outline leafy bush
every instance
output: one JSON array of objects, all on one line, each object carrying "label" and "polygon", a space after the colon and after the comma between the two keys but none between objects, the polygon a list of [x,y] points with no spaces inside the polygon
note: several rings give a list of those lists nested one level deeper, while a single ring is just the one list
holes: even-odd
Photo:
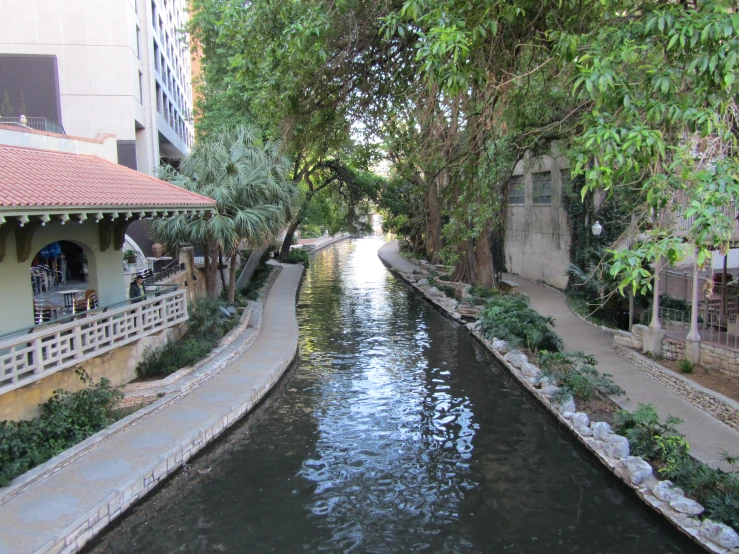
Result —
[{"label": "leafy bush", "polygon": [[272,266],[264,264],[265,265],[259,265],[255,270],[249,282],[240,292],[244,297],[245,299],[252,300],[257,300],[274,267]]},{"label": "leafy bush", "polygon": [[493,297],[502,293],[497,289],[491,289],[479,286],[474,286],[470,288],[469,293],[470,295],[478,298],[485,299]]},{"label": "leafy bush", "polygon": [[578,352],[544,352],[540,354],[539,361],[543,374],[548,377],[560,387],[557,397],[558,401],[573,397],[587,402],[596,390],[609,394],[624,394],[624,390],[613,382],[612,375],[605,373],[601,374],[595,367],[598,363],[595,357]]},{"label": "leafy bush", "polygon": [[40,406],[41,415],[29,421],[0,421],[0,486],[6,486],[17,476],[39,465],[111,424],[117,419],[112,411],[124,397],[120,388],[113,386],[108,379],[102,378],[97,382],[90,378],[82,368],[75,372],[87,387],[75,393],[57,389],[48,401]]},{"label": "leafy bush", "polygon": [[640,404],[637,409],[632,412],[624,410],[619,410],[614,417],[615,428],[616,432],[625,436],[629,439],[631,454],[653,460],[661,453],[658,438],[680,435],[674,427],[683,421],[673,416],[668,416],[665,423],[661,423],[656,408],[651,404]]},{"label": "leafy bush", "polygon": [[238,316],[227,317],[220,309],[223,304],[217,300],[206,298],[197,298],[188,308],[190,332],[179,341],[169,341],[161,348],[147,348],[136,369],[137,376],[142,378],[153,377],[165,377],[184,367],[190,366],[206,357],[224,335],[238,324]]},{"label": "leafy bush", "polygon": [[437,285],[437,288],[447,296],[451,298],[455,298],[456,296],[456,290],[454,287],[447,285]]},{"label": "leafy bush", "polygon": [[214,339],[218,340],[237,324],[238,320],[237,316],[227,317],[220,309],[224,304],[218,300],[207,298],[198,298],[188,306],[189,326],[190,332],[195,335],[204,338]]},{"label": "leafy bush", "polygon": [[309,255],[304,249],[300,248],[291,249],[285,263],[295,264],[299,263],[303,263],[307,268],[309,264]]},{"label": "leafy bush", "polygon": [[[690,456],[688,443],[675,427],[681,420],[670,416],[662,424],[653,405],[641,405],[633,412],[618,411],[615,419],[616,431],[629,438],[632,454],[641,456],[657,463],[661,476],[671,481],[704,506],[706,510],[703,515],[713,520],[721,522],[739,530],[739,473],[728,473],[714,469]],[[737,460],[724,452],[724,458],[733,465]]]},{"label": "leafy bush", "polygon": [[679,360],[678,365],[680,372],[683,373],[688,374],[693,372],[694,368],[694,364],[688,360],[686,359],[681,359],[683,360]]},{"label": "leafy bush", "polygon": [[166,377],[182,368],[190,366],[205,358],[218,343],[218,339],[200,337],[192,335],[188,335],[177,341],[168,341],[162,348],[147,347],[136,369],[137,376],[142,378],[157,377]]},{"label": "leafy bush", "polygon": [[544,317],[528,306],[528,297],[518,294],[500,294],[489,299],[480,315],[480,320],[487,337],[491,339],[495,337],[504,340],[517,347],[524,346],[532,350],[560,351],[563,346],[562,340],[552,328],[554,321],[551,317]]}]

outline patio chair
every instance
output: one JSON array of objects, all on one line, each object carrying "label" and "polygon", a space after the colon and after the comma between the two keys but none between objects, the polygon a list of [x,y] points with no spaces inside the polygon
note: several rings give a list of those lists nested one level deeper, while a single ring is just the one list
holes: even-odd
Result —
[{"label": "patio chair", "polygon": [[73,314],[85,312],[94,309],[98,307],[98,301],[95,289],[87,289],[82,296],[74,299],[73,304]]},{"label": "patio chair", "polygon": [[54,305],[47,301],[42,301],[34,300],[34,324],[39,325],[50,321],[57,318],[58,312],[61,308],[60,306]]}]

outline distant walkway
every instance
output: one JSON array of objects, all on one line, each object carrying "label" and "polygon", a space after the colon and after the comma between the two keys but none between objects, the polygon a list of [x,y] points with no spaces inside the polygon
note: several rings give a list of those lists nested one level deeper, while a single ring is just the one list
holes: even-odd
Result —
[{"label": "distant walkway", "polygon": [[[633,410],[641,403],[650,403],[656,406],[663,420],[669,413],[685,421],[678,427],[691,445],[691,452],[695,457],[716,467],[729,468],[721,459],[720,452],[726,450],[733,455],[739,455],[739,433],[694,406],[668,390],[657,381],[641,371],[613,350],[613,334],[602,330],[581,320],[569,309],[562,294],[552,288],[534,283],[515,275],[506,274],[506,278],[519,284],[520,290],[529,296],[531,306],[540,314],[554,318],[556,331],[563,339],[567,350],[580,350],[595,356],[599,362],[598,370],[613,375],[614,381],[626,391],[626,395],[613,397],[614,401],[625,409]],[[379,252],[381,258],[401,271],[408,272],[418,267],[398,255],[398,245],[396,240],[383,246]]]},{"label": "distant walkway", "polygon": [[182,465],[183,456],[187,459],[255,406],[279,379],[292,362],[297,351],[298,329],[295,311],[295,298],[303,267],[299,265],[284,265],[265,302],[261,331],[249,349],[213,378],[191,393],[125,430],[0,506],[0,554],[14,554],[74,552],[162,479]]}]

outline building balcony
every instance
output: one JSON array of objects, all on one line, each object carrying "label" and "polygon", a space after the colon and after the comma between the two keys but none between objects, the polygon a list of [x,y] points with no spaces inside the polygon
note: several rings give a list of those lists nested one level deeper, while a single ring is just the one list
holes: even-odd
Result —
[{"label": "building balcony", "polygon": [[117,305],[100,308],[72,316],[68,321],[6,333],[0,341],[0,395],[29,384],[60,371],[186,321],[188,317],[186,302],[187,293],[186,289],[170,290],[166,292],[156,292],[141,301],[134,303],[127,302]]},{"label": "building balcony", "polygon": [[31,117],[22,116],[18,117],[0,117],[0,124],[9,125],[28,128],[40,131],[61,134],[66,134],[62,125],[50,119],[43,117]]}]

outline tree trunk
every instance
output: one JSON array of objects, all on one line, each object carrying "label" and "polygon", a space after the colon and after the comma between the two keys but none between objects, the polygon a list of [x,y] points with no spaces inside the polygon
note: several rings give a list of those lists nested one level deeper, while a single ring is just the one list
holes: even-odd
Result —
[{"label": "tree trunk", "polygon": [[426,214],[425,221],[425,243],[426,257],[430,262],[435,264],[440,262],[440,252],[443,246],[441,239],[441,218],[439,202],[439,189],[442,179],[441,175],[431,182],[426,184],[426,192],[424,201]]},{"label": "tree trunk", "polygon": [[460,256],[453,273],[451,277],[453,281],[475,284],[478,278],[475,250],[471,241],[462,241],[459,246]]},{"label": "tree trunk", "polygon": [[295,231],[302,221],[302,217],[299,216],[291,223],[286,232],[280,252],[280,261],[285,262],[289,256],[290,248]]},{"label": "tree trunk", "polygon": [[222,286],[222,290],[227,290],[227,285],[225,277],[224,270],[223,253],[221,248],[219,248],[218,253],[218,272],[220,276]]},{"label": "tree trunk", "polygon": [[490,225],[488,222],[479,235],[475,243],[475,248],[477,271],[477,278],[476,282],[479,286],[490,289],[495,288],[497,284],[495,278],[495,270],[492,255],[490,237]]},{"label": "tree trunk", "polygon": [[216,248],[211,244],[206,243],[204,246],[204,260],[205,270],[206,292],[208,298],[217,299],[217,261]]},{"label": "tree trunk", "polygon": [[228,292],[227,298],[228,302],[233,303],[235,299],[236,281],[236,274],[238,267],[238,257],[235,250],[232,254],[231,259],[229,271]]}]

